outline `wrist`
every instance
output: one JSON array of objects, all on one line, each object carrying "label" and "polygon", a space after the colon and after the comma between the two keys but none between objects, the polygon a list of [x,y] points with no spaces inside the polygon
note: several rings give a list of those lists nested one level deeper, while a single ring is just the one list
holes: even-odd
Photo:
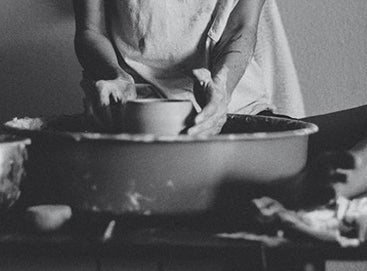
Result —
[{"label": "wrist", "polygon": [[132,76],[123,70],[121,69],[117,71],[116,72],[115,80],[123,81],[127,81],[131,83],[134,83],[134,80]]},{"label": "wrist", "polygon": [[214,95],[215,95],[223,102],[228,106],[228,105],[230,101],[231,91],[228,90],[227,80],[228,78],[228,71],[229,71],[228,67],[224,65],[214,73],[213,80],[213,81],[216,86],[214,89],[215,91]]}]

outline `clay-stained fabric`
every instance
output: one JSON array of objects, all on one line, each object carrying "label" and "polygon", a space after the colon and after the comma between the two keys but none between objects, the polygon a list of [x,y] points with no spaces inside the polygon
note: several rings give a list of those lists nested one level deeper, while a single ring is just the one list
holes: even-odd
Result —
[{"label": "clay-stained fabric", "polygon": [[[229,17],[238,0],[113,0],[108,11],[111,36],[116,48],[124,63],[133,71],[156,88],[150,88],[154,93],[142,93],[141,96],[148,97],[159,97],[177,99],[190,99],[195,102],[193,94],[193,83],[191,71],[196,68],[208,68],[210,53],[210,47],[216,43],[221,37]],[[256,114],[268,108],[273,108],[272,97],[279,97],[272,94],[274,89],[267,89],[264,74],[262,69],[256,60],[256,56],[263,53],[255,51],[255,55],[251,60],[245,74],[233,93],[229,109],[230,113]],[[260,60],[269,68],[269,61]],[[293,112],[278,112],[287,114]],[[268,21],[261,19],[264,23]]]}]

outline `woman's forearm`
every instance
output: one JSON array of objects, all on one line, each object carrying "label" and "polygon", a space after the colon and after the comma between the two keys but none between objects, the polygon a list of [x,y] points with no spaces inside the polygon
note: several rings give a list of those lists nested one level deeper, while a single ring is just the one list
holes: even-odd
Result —
[{"label": "woman's forearm", "polygon": [[253,55],[257,37],[257,31],[258,23],[264,0],[241,0],[232,12],[228,21],[222,37],[212,50],[212,60],[210,69],[213,75],[214,76],[224,69],[227,70],[227,79],[226,86],[229,97],[244,74],[249,63]]},{"label": "woman's forearm", "polygon": [[78,59],[80,63],[86,72],[96,80],[101,80],[99,79],[108,80],[118,78],[124,78],[128,79],[129,75],[120,67],[116,54],[111,42],[107,37],[100,33],[87,29],[76,33],[75,38],[75,48]]},{"label": "woman's forearm", "polygon": [[79,61],[86,72],[96,80],[102,79],[107,80],[119,78],[128,78],[129,76],[120,66],[118,62],[117,56],[111,41],[110,41],[106,27],[106,5],[105,0],[73,0],[75,15],[75,23],[76,27],[75,40],[74,39],[76,53]]},{"label": "woman's forearm", "polygon": [[217,52],[211,67],[211,71],[214,76],[222,70],[226,70],[227,77],[226,86],[228,97],[230,97],[233,91],[244,74],[249,63],[253,55],[254,49],[256,42],[256,31],[252,29],[239,29],[237,33],[233,33],[232,38],[225,44],[220,47],[219,46],[216,48]]}]

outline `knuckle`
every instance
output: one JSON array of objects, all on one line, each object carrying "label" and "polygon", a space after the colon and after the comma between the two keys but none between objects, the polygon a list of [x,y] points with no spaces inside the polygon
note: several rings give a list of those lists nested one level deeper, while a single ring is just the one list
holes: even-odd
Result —
[{"label": "knuckle", "polygon": [[103,80],[98,80],[100,81],[95,82],[95,84],[94,84],[96,89],[99,91],[107,91],[105,90],[109,88],[108,87],[107,83]]},{"label": "knuckle", "polygon": [[212,120],[209,120],[209,121],[204,124],[206,125],[203,125],[203,130],[213,128],[213,127],[215,124],[216,123]]},{"label": "knuckle", "polygon": [[104,88],[96,88],[96,91],[99,96],[104,96],[106,91]]},{"label": "knuckle", "polygon": [[104,81],[102,80],[98,80],[100,81],[96,81],[95,84],[96,87],[99,88],[103,87],[104,83]]}]

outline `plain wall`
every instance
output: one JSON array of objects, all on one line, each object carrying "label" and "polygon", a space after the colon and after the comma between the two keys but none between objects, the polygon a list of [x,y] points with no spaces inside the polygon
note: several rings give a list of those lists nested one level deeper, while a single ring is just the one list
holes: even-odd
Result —
[{"label": "plain wall", "polygon": [[[0,121],[2,122],[16,116],[30,116],[66,114],[82,111],[82,93],[79,87],[80,69],[73,51],[73,36],[74,28],[71,1],[63,0],[0,0]],[[367,104],[367,2],[363,0],[346,1],[342,0],[279,0],[279,4],[285,26],[289,39],[305,100],[307,114],[312,115]]]},{"label": "plain wall", "polygon": [[363,0],[297,0],[278,0],[280,10],[293,54],[294,60],[298,73],[308,116],[347,108],[367,104],[367,2]]},{"label": "plain wall", "polygon": [[73,39],[74,25],[71,1],[63,0],[0,0],[0,7],[0,121],[4,121],[16,116],[46,116],[58,114],[78,112],[82,110],[82,93],[78,85],[80,77],[80,68],[73,51]]}]

